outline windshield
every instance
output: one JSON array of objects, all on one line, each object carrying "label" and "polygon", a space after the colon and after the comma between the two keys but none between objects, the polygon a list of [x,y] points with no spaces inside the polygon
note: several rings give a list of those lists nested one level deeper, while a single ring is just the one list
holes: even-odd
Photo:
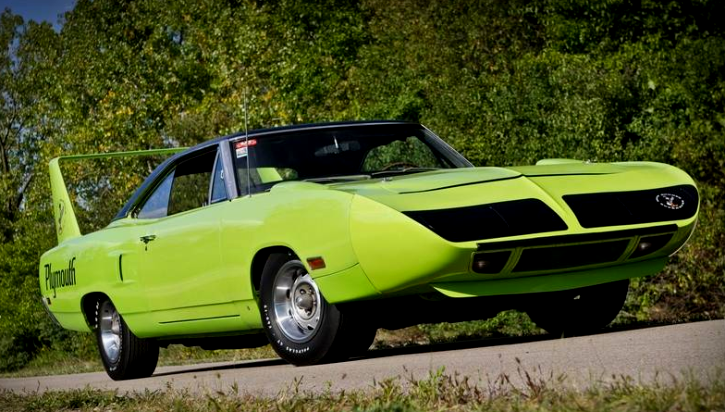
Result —
[{"label": "windshield", "polygon": [[[325,183],[386,177],[391,175],[408,174],[430,170],[471,166],[467,161],[433,134],[421,126],[406,124],[340,126],[296,131],[286,131],[281,133],[250,137],[248,141],[243,138],[236,138],[230,142],[235,163],[240,193],[245,194],[248,181],[253,192],[264,191],[281,181],[302,180]],[[249,161],[250,174],[247,174],[247,161]]]}]

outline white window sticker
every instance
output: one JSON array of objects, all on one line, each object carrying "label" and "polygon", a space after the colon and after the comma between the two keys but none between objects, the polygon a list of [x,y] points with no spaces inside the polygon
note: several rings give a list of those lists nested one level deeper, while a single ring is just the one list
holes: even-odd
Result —
[{"label": "white window sticker", "polygon": [[248,153],[248,147],[254,146],[257,142],[256,139],[249,139],[251,140],[240,141],[235,143],[235,145],[236,157],[239,158],[246,157]]}]

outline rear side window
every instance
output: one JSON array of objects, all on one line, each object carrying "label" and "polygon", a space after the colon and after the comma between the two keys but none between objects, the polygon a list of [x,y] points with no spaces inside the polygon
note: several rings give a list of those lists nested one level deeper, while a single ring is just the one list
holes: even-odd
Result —
[{"label": "rear side window", "polygon": [[211,151],[181,161],[172,172],[168,174],[149,197],[139,211],[136,217],[144,219],[157,218],[168,216],[207,205],[209,200],[210,185],[216,158],[217,151]]},{"label": "rear side window", "polygon": [[174,175],[172,171],[155,190],[138,213],[136,217],[143,219],[152,219],[167,216],[169,196],[173,180]]},{"label": "rear side window", "polygon": [[171,215],[204,206],[208,204],[209,186],[216,156],[216,152],[214,151],[184,161],[177,166],[171,190],[168,209],[168,215]]}]

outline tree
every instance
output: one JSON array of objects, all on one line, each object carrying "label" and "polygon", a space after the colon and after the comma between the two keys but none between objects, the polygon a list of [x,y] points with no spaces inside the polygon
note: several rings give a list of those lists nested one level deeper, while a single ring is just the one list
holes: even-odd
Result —
[{"label": "tree", "polygon": [[41,344],[44,326],[49,325],[37,300],[37,268],[38,250],[47,247],[47,225],[43,222],[49,213],[41,211],[48,203],[47,198],[36,204],[37,197],[32,193],[39,181],[46,180],[44,163],[41,159],[41,152],[49,137],[49,131],[53,130],[48,103],[48,88],[52,82],[50,78],[55,61],[53,49],[57,36],[49,24],[24,23],[21,17],[14,15],[7,9],[0,14],[0,129],[0,303],[0,369],[14,367],[27,361]]}]

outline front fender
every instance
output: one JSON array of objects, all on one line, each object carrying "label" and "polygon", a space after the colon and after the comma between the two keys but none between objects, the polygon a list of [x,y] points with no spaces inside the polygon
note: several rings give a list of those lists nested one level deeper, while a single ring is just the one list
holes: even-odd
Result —
[{"label": "front fender", "polygon": [[426,283],[430,280],[443,274],[468,272],[467,264],[475,245],[471,248],[456,245],[443,239],[428,229],[396,210],[370,199],[357,195],[352,202],[351,208],[350,229],[353,246],[362,269],[376,289],[383,293],[393,292],[407,287]]}]

